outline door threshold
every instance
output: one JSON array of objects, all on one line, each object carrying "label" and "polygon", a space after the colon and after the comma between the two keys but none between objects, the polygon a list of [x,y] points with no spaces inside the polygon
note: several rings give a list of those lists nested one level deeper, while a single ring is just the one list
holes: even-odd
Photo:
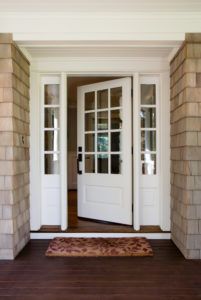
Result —
[{"label": "door threshold", "polygon": [[43,233],[77,233],[75,234],[82,233],[134,233],[169,233],[166,231],[162,231],[160,227],[161,226],[152,225],[140,226],[140,230],[136,231],[133,227],[134,226],[118,224],[107,223],[109,224],[104,224],[101,222],[98,223],[91,220],[90,221],[82,220],[79,217],[78,222],[77,222],[70,224],[67,230],[63,231],[61,230],[61,226],[49,225],[43,225],[38,232]]},{"label": "door threshold", "polygon": [[172,238],[170,232],[150,233],[144,233],[140,232],[136,233],[102,233],[96,232],[88,233],[77,233],[59,232],[31,232],[30,234],[30,238],[33,239],[52,239],[56,237],[81,238],[95,238],[99,237],[106,238],[113,238],[140,237],[144,237],[148,239],[168,239]]}]

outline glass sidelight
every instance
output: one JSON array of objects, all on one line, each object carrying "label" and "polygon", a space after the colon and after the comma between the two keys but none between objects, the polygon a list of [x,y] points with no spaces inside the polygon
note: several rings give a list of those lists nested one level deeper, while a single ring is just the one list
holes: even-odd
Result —
[{"label": "glass sidelight", "polygon": [[85,93],[84,118],[84,143],[85,141],[84,150],[84,166],[85,173],[108,174],[121,174],[122,134],[123,123],[122,120],[122,87],[117,87],[115,88],[111,88]]},{"label": "glass sidelight", "polygon": [[157,172],[156,166],[157,150],[157,119],[156,115],[157,113],[156,88],[156,84],[141,84],[141,96],[140,115],[141,123],[140,121],[141,127],[141,155],[142,175],[155,175]]},{"label": "glass sidelight", "polygon": [[59,88],[60,88],[59,84],[45,84],[44,87],[44,126],[43,124],[44,132],[44,172],[46,175],[55,174],[59,174],[59,156],[60,152],[59,137],[60,131],[59,124],[60,120],[59,115],[60,111]]}]

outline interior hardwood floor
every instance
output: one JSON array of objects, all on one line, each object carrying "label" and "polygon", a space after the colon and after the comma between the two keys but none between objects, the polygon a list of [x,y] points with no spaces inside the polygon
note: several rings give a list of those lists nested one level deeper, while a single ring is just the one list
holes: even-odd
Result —
[{"label": "interior hardwood floor", "polygon": [[31,240],[14,261],[0,261],[0,299],[19,300],[61,300],[65,299],[70,300],[154,300],[196,300],[201,299],[201,260],[185,260],[179,251],[170,240],[150,240],[154,253],[154,257],[133,257],[81,258],[45,257],[45,252],[49,244],[49,240]]},{"label": "interior hardwood floor", "polygon": [[[73,233],[88,233],[92,232],[99,233],[132,233],[136,232],[145,233],[157,233],[162,232],[162,231],[159,226],[141,226],[140,230],[139,231],[135,231],[132,226],[117,224],[100,222],[92,220],[80,218],[77,217],[77,191],[69,191],[68,194],[68,218],[69,226],[66,232]],[[40,230],[40,232],[61,232],[61,227],[59,226],[42,226]]]}]

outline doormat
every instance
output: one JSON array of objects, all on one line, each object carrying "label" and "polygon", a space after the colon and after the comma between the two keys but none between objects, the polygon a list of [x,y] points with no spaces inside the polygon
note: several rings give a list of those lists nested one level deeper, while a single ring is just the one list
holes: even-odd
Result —
[{"label": "doormat", "polygon": [[141,256],[153,256],[153,251],[149,243],[146,238],[139,237],[129,238],[62,238],[58,237],[53,239],[50,243],[48,248],[45,254],[47,256],[75,257],[105,257]]}]

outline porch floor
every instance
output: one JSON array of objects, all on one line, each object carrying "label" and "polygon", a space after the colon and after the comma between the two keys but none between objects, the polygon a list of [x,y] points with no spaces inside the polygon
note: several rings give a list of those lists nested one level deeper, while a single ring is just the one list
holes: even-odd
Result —
[{"label": "porch floor", "polygon": [[185,260],[179,251],[170,240],[150,240],[154,253],[154,257],[134,257],[116,258],[112,257],[104,258],[55,258],[45,257],[45,252],[48,246],[49,240],[31,240],[14,261],[0,261],[0,299],[17,299],[22,300],[27,299],[40,299],[57,300],[68,299],[72,300],[77,299],[95,300],[110,299],[127,300],[131,299],[152,300],[168,300],[173,299],[192,300],[201,299],[201,261]]}]

